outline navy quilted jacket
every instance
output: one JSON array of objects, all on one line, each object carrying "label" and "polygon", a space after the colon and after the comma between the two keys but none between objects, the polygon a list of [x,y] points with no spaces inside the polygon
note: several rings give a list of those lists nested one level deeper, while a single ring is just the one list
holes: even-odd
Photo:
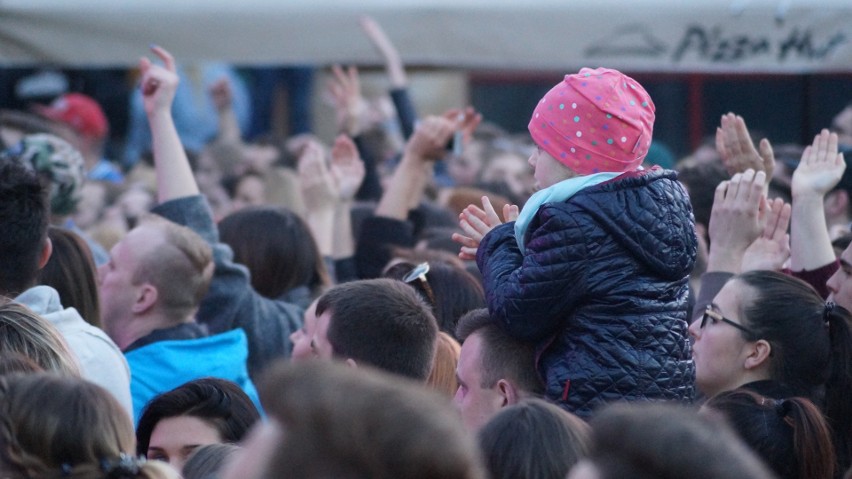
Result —
[{"label": "navy quilted jacket", "polygon": [[622,175],[608,182],[584,189],[565,202],[543,204],[529,226],[526,238],[526,255],[521,254],[514,237],[514,223],[503,224],[490,232],[481,243],[477,255],[491,315],[515,337],[539,344],[537,366],[545,381],[547,397],[560,402],[566,409],[586,418],[598,405],[617,400],[669,399],[691,401],[694,393],[694,367],[687,331],[688,276],[695,261],[697,244],[689,200],[674,172],[658,169]]}]

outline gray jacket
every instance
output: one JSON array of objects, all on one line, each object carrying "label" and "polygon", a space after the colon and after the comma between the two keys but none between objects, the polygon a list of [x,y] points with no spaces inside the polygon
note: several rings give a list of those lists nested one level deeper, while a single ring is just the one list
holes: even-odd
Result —
[{"label": "gray jacket", "polygon": [[75,308],[63,308],[57,291],[50,286],[40,285],[26,290],[14,300],[28,307],[34,312],[47,320],[57,328],[76,357],[84,379],[89,380],[111,392],[130,415],[133,411],[130,390],[130,369],[121,351],[104,331],[86,322]]},{"label": "gray jacket", "polygon": [[220,242],[218,232],[205,197],[198,195],[168,201],[154,208],[153,212],[169,220],[192,229],[208,242],[213,249],[215,269],[209,291],[202,301],[195,320],[206,326],[212,335],[242,327],[248,337],[249,349],[248,365],[251,376],[255,377],[262,368],[276,358],[290,356],[292,347],[288,336],[301,326],[304,311],[296,305],[287,302],[265,298],[252,288],[249,272],[245,266],[233,263],[233,253],[230,247]]}]

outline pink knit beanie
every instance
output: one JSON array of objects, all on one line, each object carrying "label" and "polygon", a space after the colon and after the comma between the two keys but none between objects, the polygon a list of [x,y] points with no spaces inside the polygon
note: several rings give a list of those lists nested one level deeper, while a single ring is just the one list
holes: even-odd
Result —
[{"label": "pink knit beanie", "polygon": [[536,144],[556,159],[577,173],[584,174],[630,171],[638,167],[648,152],[652,137],[655,107],[649,95],[640,84],[631,78],[615,70],[603,68],[593,69],[583,68],[579,73],[568,75],[542,98],[534,110],[528,129]]}]

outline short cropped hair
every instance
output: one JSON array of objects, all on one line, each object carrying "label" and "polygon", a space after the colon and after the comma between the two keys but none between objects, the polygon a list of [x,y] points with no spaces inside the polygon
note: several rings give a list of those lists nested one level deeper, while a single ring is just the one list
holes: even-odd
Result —
[{"label": "short cropped hair", "polygon": [[349,282],[334,287],[320,297],[315,311],[318,317],[328,311],[331,315],[327,336],[336,356],[363,362],[387,371],[420,380],[426,380],[430,373],[435,352],[438,331],[437,322],[429,307],[412,287],[393,279],[374,279]]},{"label": "short cropped hair", "polygon": [[480,356],[481,380],[480,387],[487,388],[493,387],[500,379],[506,379],[510,381],[521,390],[529,394],[538,395],[544,393],[544,386],[535,366],[535,347],[533,343],[521,341],[512,337],[495,322],[491,318],[487,308],[481,308],[470,311],[460,318],[457,328],[457,336],[463,341],[475,333],[480,336],[483,344]]},{"label": "short cropped hair", "polygon": [[142,217],[139,224],[155,227],[164,233],[164,245],[150,252],[147,258],[140,258],[140,264],[133,277],[133,284],[150,283],[157,288],[160,305],[167,316],[176,321],[183,320],[197,309],[211,282],[214,268],[211,247],[202,237],[187,227],[176,224],[154,214]]},{"label": "short cropped hair", "polygon": [[0,232],[0,293],[10,297],[15,297],[30,287],[35,283],[39,267],[39,259],[46,240],[49,217],[49,210],[47,200],[47,188],[33,171],[18,163],[13,153],[8,151],[0,155]]}]

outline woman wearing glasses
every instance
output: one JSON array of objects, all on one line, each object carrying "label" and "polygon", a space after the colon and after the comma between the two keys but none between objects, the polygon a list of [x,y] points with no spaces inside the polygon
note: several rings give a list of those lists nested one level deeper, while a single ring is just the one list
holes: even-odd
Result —
[{"label": "woman wearing glasses", "polygon": [[703,315],[691,324],[690,333],[694,340],[693,349],[696,371],[696,385],[705,396],[710,397],[722,392],[740,388],[747,389],[773,399],[805,397],[821,407],[832,428],[840,464],[848,468],[850,441],[852,430],[852,402],[848,397],[852,388],[852,334],[849,329],[852,317],[848,311],[830,302],[826,303],[812,287],[800,280],[780,273],[767,271],[753,271],[732,277],[716,296]]}]

